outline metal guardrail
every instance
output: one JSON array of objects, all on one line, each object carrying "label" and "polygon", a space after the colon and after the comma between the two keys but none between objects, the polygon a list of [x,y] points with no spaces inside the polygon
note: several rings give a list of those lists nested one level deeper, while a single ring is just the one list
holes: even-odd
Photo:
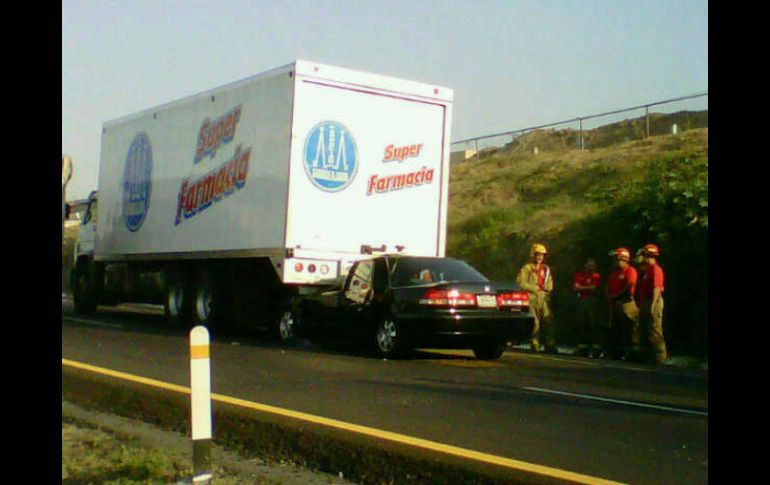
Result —
[{"label": "metal guardrail", "polygon": [[708,97],[708,92],[696,94],[669,99],[611,111],[584,116],[577,117],[565,120],[534,126],[475,137],[451,142],[451,146],[474,143],[475,147],[474,154],[470,157],[465,157],[466,160],[473,157],[480,158],[479,141],[492,139],[505,136],[512,141],[522,134],[536,130],[578,123],[579,141],[579,149],[585,149],[584,127],[583,124],[584,121],[645,109],[646,127],[645,136],[650,137],[650,107],[665,105],[704,97]]}]

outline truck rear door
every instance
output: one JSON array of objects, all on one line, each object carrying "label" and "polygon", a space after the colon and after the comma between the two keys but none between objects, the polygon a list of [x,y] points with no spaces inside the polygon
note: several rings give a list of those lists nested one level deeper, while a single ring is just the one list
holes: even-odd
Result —
[{"label": "truck rear door", "polygon": [[295,103],[293,119],[286,236],[286,247],[332,253],[360,253],[363,245],[395,251],[400,248],[412,254],[441,257],[444,253],[448,175],[448,144],[452,101],[400,92],[397,83],[376,86],[371,77],[358,84],[350,76],[346,82],[325,78],[322,71],[318,76],[297,75],[295,87]]}]

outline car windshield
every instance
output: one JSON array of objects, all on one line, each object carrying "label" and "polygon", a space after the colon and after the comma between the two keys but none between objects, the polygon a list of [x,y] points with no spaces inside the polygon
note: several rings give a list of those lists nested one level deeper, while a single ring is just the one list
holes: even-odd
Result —
[{"label": "car windshield", "polygon": [[489,282],[487,278],[465,262],[458,260],[446,258],[398,258],[390,261],[391,286],[406,286],[427,285],[450,281],[473,282]]}]

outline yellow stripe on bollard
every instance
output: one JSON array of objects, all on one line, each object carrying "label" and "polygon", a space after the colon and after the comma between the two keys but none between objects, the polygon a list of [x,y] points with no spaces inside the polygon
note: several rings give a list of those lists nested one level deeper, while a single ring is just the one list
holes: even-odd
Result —
[{"label": "yellow stripe on bollard", "polygon": [[209,345],[192,345],[190,348],[191,359],[210,359],[210,354]]}]

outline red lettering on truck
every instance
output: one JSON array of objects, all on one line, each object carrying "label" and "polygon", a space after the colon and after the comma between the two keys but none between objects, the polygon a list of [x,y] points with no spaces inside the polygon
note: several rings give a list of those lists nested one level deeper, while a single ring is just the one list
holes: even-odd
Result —
[{"label": "red lettering on truck", "polygon": [[213,123],[208,117],[204,120],[199,130],[194,162],[197,163],[207,156],[213,158],[218,148],[223,144],[229,143],[234,137],[238,121],[240,120],[241,110],[240,104],[228,112],[214,120]]},{"label": "red lettering on truck", "polygon": [[384,176],[373,175],[369,178],[367,190],[367,195],[379,193],[384,193],[401,189],[415,187],[426,184],[431,184],[434,176],[434,169],[423,166],[419,171],[402,174]]},{"label": "red lettering on truck", "polygon": [[406,158],[419,157],[423,144],[416,144],[398,147],[392,144],[385,147],[383,162],[399,161],[400,162],[406,159]]},{"label": "red lettering on truck", "polygon": [[180,187],[175,221],[175,225],[179,225],[182,221],[190,218],[201,212],[215,203],[220,201],[245,185],[248,174],[251,148],[243,151],[240,145],[236,148],[233,157],[222,165],[208,172],[191,182],[189,178],[184,179]]}]

